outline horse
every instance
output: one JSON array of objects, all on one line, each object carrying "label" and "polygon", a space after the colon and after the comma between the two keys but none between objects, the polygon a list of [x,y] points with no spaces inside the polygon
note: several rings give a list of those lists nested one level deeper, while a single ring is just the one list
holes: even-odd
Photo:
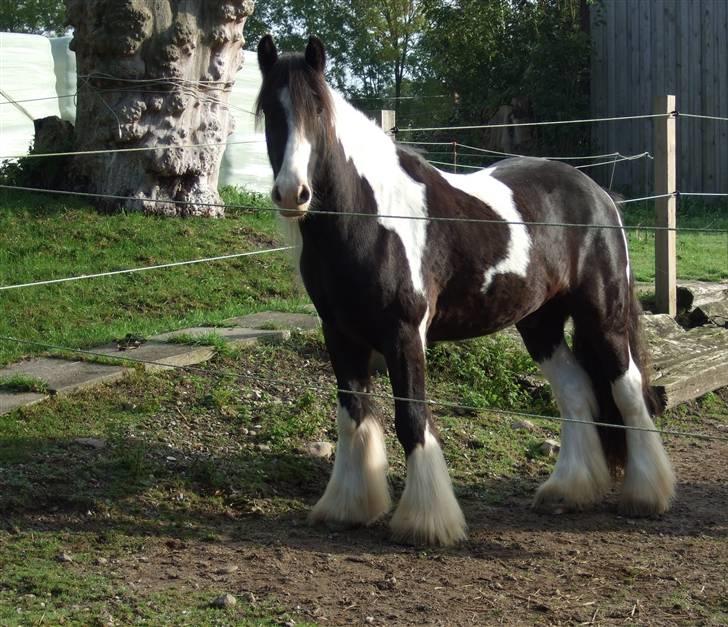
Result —
[{"label": "horse", "polygon": [[[511,158],[469,175],[439,172],[416,153],[403,148],[325,82],[326,49],[320,40],[311,36],[303,54],[279,54],[270,34],[258,44],[258,61],[263,79],[255,110],[264,126],[267,149],[274,176],[271,197],[290,230],[299,238],[298,265],[303,284],[317,310],[338,387],[337,418],[338,439],[332,473],[324,492],[308,516],[312,523],[370,525],[388,513],[391,506],[384,435],[370,395],[372,354],[384,355],[394,397],[396,435],[406,455],[406,483],[389,525],[395,541],[416,544],[451,545],[467,539],[467,526],[452,485],[436,427],[426,401],[425,378],[427,343],[478,337],[515,324],[526,347],[551,386],[563,421],[560,452],[551,476],[537,489],[532,506],[540,512],[555,513],[594,506],[610,490],[618,468],[624,471],[618,510],[630,516],[658,515],[669,509],[674,493],[674,474],[652,419],[657,407],[647,382],[639,335],[639,313],[620,214],[611,196],[582,172],[562,163],[538,158]],[[575,327],[570,347],[563,327],[570,317]],[[594,421],[628,428],[596,426]]]}]

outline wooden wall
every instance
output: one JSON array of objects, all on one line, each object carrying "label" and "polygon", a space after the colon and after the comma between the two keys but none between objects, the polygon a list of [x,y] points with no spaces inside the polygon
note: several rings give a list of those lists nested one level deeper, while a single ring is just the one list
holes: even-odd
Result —
[{"label": "wooden wall", "polygon": [[[591,99],[593,117],[604,117],[653,113],[655,95],[675,94],[679,112],[728,117],[728,0],[603,0],[590,8],[590,23],[593,45],[591,69]],[[683,118],[678,118],[678,186],[680,191],[728,192],[728,122]],[[653,150],[653,119],[593,124],[594,147],[605,152],[618,151],[625,155]],[[614,188],[635,195],[650,194],[653,184],[652,161],[641,160],[617,164],[614,174]],[[611,167],[602,167],[590,171],[603,184],[609,184]]]}]

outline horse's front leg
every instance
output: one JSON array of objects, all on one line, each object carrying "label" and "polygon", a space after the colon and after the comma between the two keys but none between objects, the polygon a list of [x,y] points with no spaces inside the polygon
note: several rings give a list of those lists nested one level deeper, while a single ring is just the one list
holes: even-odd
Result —
[{"label": "horse's front leg", "polygon": [[338,441],[333,471],[325,492],[313,509],[309,518],[311,522],[329,522],[343,524],[370,524],[389,511],[391,503],[387,478],[387,459],[385,442],[381,424],[373,414],[371,397],[355,394],[370,391],[369,365],[372,349],[358,344],[342,334],[332,325],[324,323],[323,330],[339,388],[337,410]]},{"label": "horse's front leg", "polygon": [[428,406],[422,402],[425,398],[425,358],[423,342],[417,327],[407,326],[399,330],[389,352],[386,356],[394,395],[397,399],[415,399],[415,401],[395,400],[396,428],[397,435],[407,457],[407,472],[405,488],[398,507],[390,522],[395,539],[409,543],[450,545],[467,538],[467,529],[464,517],[453,491],[452,484]]}]

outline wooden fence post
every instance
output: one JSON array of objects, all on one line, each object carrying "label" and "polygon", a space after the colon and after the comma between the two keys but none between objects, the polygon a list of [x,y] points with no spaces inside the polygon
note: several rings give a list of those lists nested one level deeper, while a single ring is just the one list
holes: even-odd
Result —
[{"label": "wooden fence post", "polygon": [[393,131],[396,127],[396,114],[394,110],[380,110],[379,114],[379,118],[377,121],[381,128],[390,136],[394,137],[394,133]]},{"label": "wooden fence post", "polygon": [[676,100],[674,95],[656,96],[654,112],[668,116],[655,118],[654,139],[655,195],[668,194],[673,195],[655,200],[656,217],[655,248],[655,281],[656,313],[668,313],[672,317],[677,315],[676,302],[676,230],[668,230],[676,227],[677,187],[676,166]]}]

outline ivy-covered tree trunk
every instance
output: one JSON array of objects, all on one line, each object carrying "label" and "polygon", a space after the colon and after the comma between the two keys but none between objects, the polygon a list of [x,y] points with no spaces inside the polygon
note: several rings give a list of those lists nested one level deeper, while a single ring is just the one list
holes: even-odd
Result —
[{"label": "ivy-covered tree trunk", "polygon": [[[148,148],[155,149],[104,153],[75,157],[72,172],[86,190],[94,193],[133,197],[138,200],[99,199],[98,206],[106,210],[135,210],[164,215],[222,216],[222,208],[204,205],[221,203],[217,190],[219,169],[227,138],[235,124],[227,103],[235,77],[242,64],[243,27],[254,6],[253,0],[66,0],[68,23],[74,27],[72,49],[76,52],[78,72],[78,99],[74,149],[82,151]],[[154,201],[173,200],[179,204]]]}]

